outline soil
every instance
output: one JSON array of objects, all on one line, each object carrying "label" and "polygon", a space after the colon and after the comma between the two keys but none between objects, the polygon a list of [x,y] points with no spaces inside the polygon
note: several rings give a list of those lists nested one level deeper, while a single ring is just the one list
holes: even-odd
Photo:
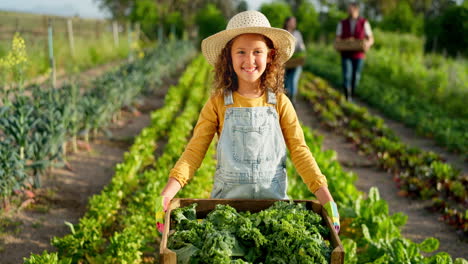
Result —
[{"label": "soil", "polygon": [[[408,216],[407,222],[402,231],[403,236],[415,242],[422,242],[425,238],[432,237],[439,239],[440,244],[439,251],[447,252],[454,258],[459,257],[468,258],[468,243],[458,233],[454,228],[438,220],[439,215],[426,210],[427,202],[403,197],[397,195],[398,189],[392,179],[392,175],[384,171],[378,169],[372,161],[363,156],[358,155],[357,151],[353,144],[346,141],[344,137],[333,132],[323,127],[307,102],[301,98],[296,102],[296,111],[301,121],[323,137],[323,148],[333,150],[337,152],[337,159],[343,166],[345,170],[357,174],[358,178],[355,184],[358,190],[367,193],[372,186],[376,186],[379,190],[381,198],[388,202],[390,214],[401,212]],[[398,136],[404,132],[399,130],[400,126],[392,126],[396,131]],[[410,140],[405,139],[404,143],[414,146],[419,146]],[[418,142],[423,141],[418,138]]]},{"label": "soil", "polygon": [[[175,80],[168,80],[157,93],[145,98],[138,108],[140,114],[123,111],[123,120],[110,129],[112,137],[100,137],[90,143],[91,151],[82,148],[79,152],[68,156],[70,168],[54,169],[44,180],[43,187],[35,192],[35,197],[30,196],[19,208],[0,214],[0,264],[22,263],[24,257],[29,257],[31,253],[40,254],[43,250],[56,251],[49,243],[54,236],[61,237],[71,232],[64,222],[76,224],[86,211],[89,198],[100,191],[111,179],[116,164],[122,161],[124,152],[131,146],[134,137],[150,123],[150,112],[162,106],[164,96],[170,84],[175,83]],[[358,174],[357,188],[366,194],[371,186],[378,186],[382,198],[388,202],[390,213],[402,212],[409,216],[403,231],[403,236],[418,243],[430,236],[440,239],[440,251],[448,252],[453,257],[461,257],[468,258],[468,246],[466,242],[461,241],[455,229],[437,220],[438,216],[427,211],[423,202],[398,196],[398,191],[390,174],[377,169],[373,161],[358,155],[356,149],[341,136],[323,128],[307,103],[300,98],[295,107],[302,122],[324,137],[323,148],[336,150],[339,162],[344,166],[345,170]],[[396,122],[386,120],[387,124],[401,137],[403,142],[426,149],[429,143],[422,141],[419,137]],[[83,75],[89,80],[119,63],[111,63],[106,66],[88,71]]]},{"label": "soil", "polygon": [[[9,211],[0,213],[0,264],[23,263],[23,257],[29,257],[32,253],[40,254],[45,250],[50,252],[56,249],[49,243],[54,236],[61,237],[71,232],[65,222],[76,224],[87,210],[88,200],[94,195],[99,193],[109,182],[114,173],[115,165],[122,161],[124,152],[128,150],[132,143],[134,137],[138,135],[142,129],[150,124],[150,113],[164,104],[164,97],[169,86],[176,83],[176,79],[170,79],[155,93],[144,98],[135,112],[122,111],[122,119],[110,128],[111,136],[107,137],[101,136],[91,142],[89,147],[81,141],[79,152],[67,156],[70,166],[62,169],[52,169],[49,175],[45,176],[43,180],[43,188],[37,190],[27,199],[23,199],[21,205]],[[88,81],[119,64],[114,62],[92,70],[85,72],[83,80]]]}]

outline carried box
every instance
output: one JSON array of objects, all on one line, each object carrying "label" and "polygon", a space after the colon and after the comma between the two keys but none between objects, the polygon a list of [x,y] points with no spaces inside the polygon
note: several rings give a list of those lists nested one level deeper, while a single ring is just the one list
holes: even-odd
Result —
[{"label": "carried box", "polygon": [[293,57],[287,61],[286,60],[285,67],[286,69],[295,68],[299,66],[300,66],[304,65],[305,61],[305,57],[303,56],[299,56],[301,57]]},{"label": "carried box", "polygon": [[[197,218],[201,219],[205,218],[208,213],[215,209],[217,204],[229,205],[240,212],[247,211],[254,213],[268,208],[274,204],[277,200],[263,200],[241,199],[181,199],[177,198],[172,200],[166,213],[164,222],[165,224],[160,247],[160,263],[169,264],[177,264],[177,257],[175,252],[167,248],[168,236],[173,233],[174,224],[170,217],[173,209],[187,206],[194,203],[198,203],[197,210]],[[322,207],[318,201],[312,200],[292,200],[297,203],[306,203],[306,208],[320,214],[323,218],[326,226],[331,230],[330,237],[325,237],[325,239],[329,240],[333,248],[334,248],[331,255],[331,264],[340,264],[344,263],[344,252],[342,244],[338,236],[334,230],[331,220],[328,216],[326,210]]]},{"label": "carried box", "polygon": [[360,39],[350,38],[346,39],[336,39],[334,43],[334,48],[338,51],[364,51],[364,40]]}]

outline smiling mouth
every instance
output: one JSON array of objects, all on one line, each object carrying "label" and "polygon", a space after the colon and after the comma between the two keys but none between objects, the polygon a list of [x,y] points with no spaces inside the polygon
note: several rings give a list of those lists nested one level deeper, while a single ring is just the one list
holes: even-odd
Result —
[{"label": "smiling mouth", "polygon": [[248,73],[252,73],[256,71],[257,70],[256,66],[255,68],[242,68],[242,70]]}]

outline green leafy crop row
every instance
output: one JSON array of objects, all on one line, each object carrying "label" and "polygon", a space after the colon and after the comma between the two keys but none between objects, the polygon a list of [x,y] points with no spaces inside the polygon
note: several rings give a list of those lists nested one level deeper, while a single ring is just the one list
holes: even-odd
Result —
[{"label": "green leafy crop row", "polygon": [[[170,88],[165,98],[165,106],[151,114],[151,125],[146,128],[138,135],[129,151],[124,154],[124,161],[116,166],[116,172],[109,185],[98,195],[93,196],[90,201],[88,211],[77,225],[68,224],[72,233],[61,238],[54,238],[51,243],[57,248],[60,261],[70,260],[74,263],[79,260],[88,262],[104,252],[111,239],[108,238],[110,232],[114,231],[117,223],[121,222],[126,212],[128,200],[140,187],[142,174],[145,168],[155,162],[154,152],[157,147],[156,142],[165,136],[173,125],[174,118],[188,99],[188,95],[193,88],[194,78],[199,69],[200,59],[189,66],[184,75],[180,78],[179,85]],[[111,241],[119,241],[121,235],[113,236]],[[30,259],[40,259],[38,255],[32,255]],[[43,256],[50,256],[44,252]],[[30,263],[44,263],[39,261]]]},{"label": "green leafy crop row", "polygon": [[[349,264],[364,263],[378,263],[383,264],[400,263],[449,264],[454,263],[459,264],[466,263],[466,260],[460,258],[453,261],[450,255],[444,252],[440,252],[430,257],[426,257],[420,252],[431,252],[437,249],[440,243],[434,238],[429,238],[418,244],[402,237],[401,228],[406,222],[407,216],[401,213],[390,215],[387,202],[381,199],[377,188],[371,188],[365,199],[361,192],[356,189],[354,183],[357,178],[354,174],[345,172],[336,159],[336,154],[333,150],[321,150],[321,138],[316,135],[307,127],[303,126],[306,143],[322,171],[327,178],[329,188],[339,208],[342,227],[340,233],[340,238],[343,244],[345,252],[345,263]],[[314,198],[293,167],[291,162],[287,163],[288,179],[288,195],[293,199],[310,199]]]},{"label": "green leafy crop row", "polygon": [[118,223],[109,237],[110,242],[103,252],[93,257],[95,262],[114,263],[136,263],[144,257],[153,257],[157,249],[154,245],[154,241],[159,235],[156,229],[154,214],[155,202],[167,180],[170,170],[175,164],[187,143],[189,137],[202,106],[209,86],[206,83],[209,69],[207,64],[203,64],[202,57],[197,59],[196,74],[188,74],[194,77],[185,106],[182,113],[174,120],[172,125],[167,132],[168,134],[168,140],[163,153],[151,166],[142,172],[138,178],[139,183],[137,188],[133,192],[125,201],[126,207],[122,213],[123,217],[117,220]]},{"label": "green leafy crop row", "polygon": [[[160,46],[154,53],[142,60],[138,60],[131,64],[126,65],[117,70],[106,74],[95,81],[91,89],[80,89],[77,84],[67,85],[59,89],[34,85],[24,90],[7,90],[1,92],[2,101],[0,108],[0,170],[0,195],[6,198],[13,192],[31,184],[39,188],[41,177],[47,167],[62,165],[65,160],[65,151],[67,142],[71,142],[76,151],[76,138],[81,135],[87,141],[92,130],[96,134],[98,130],[105,129],[116,117],[122,107],[131,108],[136,99],[163,81],[161,80],[173,73],[194,50],[190,43],[179,42],[164,46]],[[174,60],[175,56],[180,60]],[[169,66],[168,60],[172,60]]]},{"label": "green leafy crop row", "polygon": [[394,181],[401,190],[400,194],[427,200],[432,198],[434,208],[444,213],[447,222],[468,233],[468,220],[467,216],[468,208],[468,192],[464,186],[468,186],[468,175],[464,175],[442,160],[438,155],[415,148],[411,148],[401,142],[388,127],[386,127],[382,119],[371,115],[366,109],[345,101],[342,95],[333,89],[322,79],[314,77],[310,74],[306,74],[301,85],[301,92],[311,103],[314,111],[323,123],[342,134],[359,149],[366,154],[371,156],[377,160],[381,168],[394,173]]}]

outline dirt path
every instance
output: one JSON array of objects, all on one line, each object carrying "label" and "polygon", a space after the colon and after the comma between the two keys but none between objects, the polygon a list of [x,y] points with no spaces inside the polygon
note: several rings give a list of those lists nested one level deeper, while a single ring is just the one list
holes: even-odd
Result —
[{"label": "dirt path", "polygon": [[[144,102],[138,109],[142,114],[136,117],[133,113],[124,112],[123,116],[125,121],[111,128],[112,137],[95,140],[91,143],[92,152],[83,151],[68,157],[72,170],[62,169],[53,169],[52,174],[44,179],[43,188],[37,192],[34,202],[25,209],[4,214],[0,221],[0,264],[23,263],[23,257],[29,257],[31,253],[40,254],[43,250],[54,251],[54,249],[50,244],[50,239],[56,236],[60,237],[70,233],[69,228],[63,223],[67,221],[76,224],[86,211],[88,200],[91,196],[100,192],[114,174],[114,168],[116,164],[122,161],[124,152],[129,148],[135,136],[150,123],[150,112],[160,107],[165,103],[163,99],[170,84],[175,84],[175,79],[166,82],[155,94],[145,98]],[[103,70],[95,70],[90,74],[97,74]]]},{"label": "dirt path", "polygon": [[440,251],[444,251],[448,253],[453,257],[468,257],[468,243],[462,242],[457,234],[455,229],[442,222],[437,221],[437,215],[426,210],[424,202],[401,197],[397,195],[398,190],[392,179],[392,175],[376,168],[371,161],[364,157],[358,155],[356,150],[352,144],[347,142],[343,137],[321,127],[319,122],[309,104],[302,99],[299,99],[296,106],[296,110],[302,122],[323,136],[323,145],[324,149],[331,149],[337,152],[338,161],[343,164],[346,171],[354,172],[359,176],[355,186],[360,190],[367,193],[372,186],[378,187],[381,197],[388,202],[390,213],[402,212],[408,216],[408,220],[403,229],[403,236],[416,242],[420,242],[429,237],[434,237],[440,240]]}]

